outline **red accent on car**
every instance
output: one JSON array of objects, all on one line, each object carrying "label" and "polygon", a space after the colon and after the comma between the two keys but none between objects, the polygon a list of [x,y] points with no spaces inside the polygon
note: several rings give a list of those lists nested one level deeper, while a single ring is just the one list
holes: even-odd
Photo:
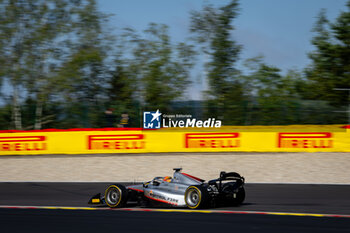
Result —
[{"label": "red accent on car", "polygon": [[140,192],[144,192],[144,191],[139,189],[133,188],[128,187],[128,189],[134,190]]},{"label": "red accent on car", "polygon": [[190,175],[186,173],[180,173],[188,177],[198,181],[200,182],[204,182],[206,180],[203,180],[197,177]]}]

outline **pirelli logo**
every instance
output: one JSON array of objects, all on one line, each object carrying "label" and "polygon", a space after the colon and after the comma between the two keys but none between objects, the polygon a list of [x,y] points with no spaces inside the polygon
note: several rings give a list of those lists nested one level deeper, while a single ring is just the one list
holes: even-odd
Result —
[{"label": "pirelli logo", "polygon": [[239,133],[189,133],[185,134],[185,148],[233,148],[240,147]]},{"label": "pirelli logo", "polygon": [[140,149],[144,149],[145,147],[144,135],[142,134],[125,134],[121,135],[89,135],[88,138],[88,150],[119,150]]},{"label": "pirelli logo", "polygon": [[288,132],[284,133],[278,133],[278,139],[277,146],[280,148],[332,148],[333,146],[332,133],[328,132],[304,132],[300,133],[296,132]]},{"label": "pirelli logo", "polygon": [[0,137],[0,151],[40,151],[47,150],[47,146],[46,137],[44,136],[13,136],[9,137]]}]

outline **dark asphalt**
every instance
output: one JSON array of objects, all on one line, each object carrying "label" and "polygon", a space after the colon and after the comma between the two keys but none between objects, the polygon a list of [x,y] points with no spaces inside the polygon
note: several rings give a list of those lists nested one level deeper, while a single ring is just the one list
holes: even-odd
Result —
[{"label": "dark asphalt", "polygon": [[[310,213],[335,214],[345,214],[350,215],[350,185],[314,185],[292,184],[246,184],[246,199],[243,205],[239,207],[219,208],[232,210],[245,211],[293,212]],[[88,206],[87,202],[91,196],[99,192],[103,192],[109,183],[29,183],[0,183],[0,205],[14,205],[37,206],[65,206],[84,207]]]},{"label": "dark asphalt", "polygon": [[349,232],[350,223],[350,219],[342,218],[293,217],[289,216],[253,215],[223,214],[183,213],[138,212],[122,211],[92,211],[70,210],[22,210],[0,209],[0,220],[1,232],[33,232],[37,233],[70,232],[120,232],[131,233],[136,232],[165,233],[178,232],[176,233],[191,232],[250,232],[269,233],[273,232],[284,233],[298,233],[309,232],[328,233]]},{"label": "dark asphalt", "polygon": [[[232,214],[177,213],[151,212],[109,211],[56,210],[0,209],[0,232],[108,232],[112,231],[121,232],[213,232],[320,232],[350,232],[350,218],[308,217],[261,215],[250,214],[248,215]],[[277,184],[246,184],[246,191],[247,195],[244,205],[239,207],[219,208],[220,209],[243,211],[293,212],[308,213],[335,214],[350,215],[350,185],[325,185]],[[108,184],[104,183],[0,183],[0,205],[51,206],[70,206],[79,207],[88,206],[87,202],[92,195],[99,192],[103,192]]]}]

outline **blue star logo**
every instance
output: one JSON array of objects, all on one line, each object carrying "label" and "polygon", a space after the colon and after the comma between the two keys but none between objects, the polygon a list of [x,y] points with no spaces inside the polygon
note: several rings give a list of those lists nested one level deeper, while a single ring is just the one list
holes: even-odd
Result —
[{"label": "blue star logo", "polygon": [[161,121],[160,116],[163,114],[159,112],[159,108],[156,112],[144,112],[143,117],[143,128],[146,129],[157,129],[161,128]]}]

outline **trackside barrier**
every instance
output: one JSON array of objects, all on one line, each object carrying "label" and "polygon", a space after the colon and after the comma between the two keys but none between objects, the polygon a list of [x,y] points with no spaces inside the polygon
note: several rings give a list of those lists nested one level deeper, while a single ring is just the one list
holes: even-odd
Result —
[{"label": "trackside barrier", "polygon": [[41,130],[25,131],[0,131],[0,155],[56,154],[85,154],[108,153],[139,153],[162,152],[226,152],[230,151],[245,152],[350,152],[350,127],[340,125],[314,126],[302,126],[256,126],[246,127],[240,126],[228,126],[217,129],[175,129],[143,130],[138,128],[128,129],[118,129],[114,128],[100,129]]}]

